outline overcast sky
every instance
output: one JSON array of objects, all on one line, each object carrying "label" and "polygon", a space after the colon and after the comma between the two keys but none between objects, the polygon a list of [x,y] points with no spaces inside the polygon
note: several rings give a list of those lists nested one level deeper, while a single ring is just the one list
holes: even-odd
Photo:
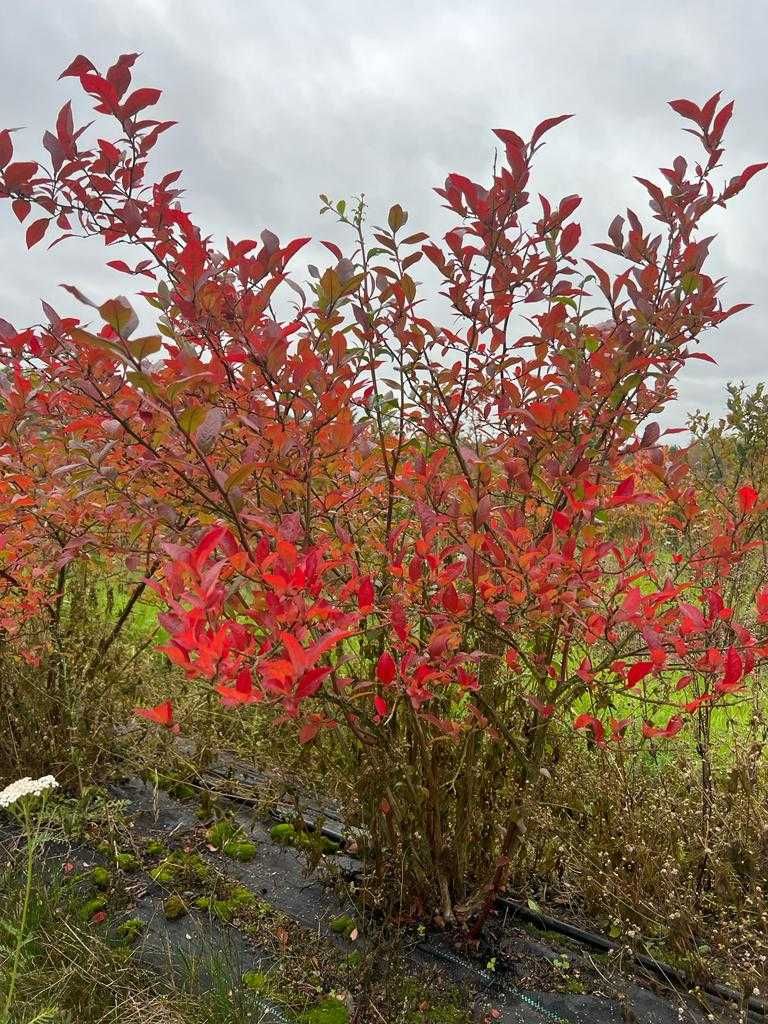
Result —
[{"label": "overcast sky", "polygon": [[[600,241],[612,216],[630,206],[644,212],[645,194],[631,176],[654,176],[658,167],[690,147],[666,101],[680,96],[702,102],[718,88],[737,105],[727,136],[727,174],[768,157],[768,0],[652,0],[630,5],[609,0],[515,0],[344,2],[293,0],[67,0],[61,3],[5,0],[0,11],[0,127],[27,126],[15,139],[19,154],[38,156],[40,136],[78,83],[56,77],[77,53],[85,53],[102,71],[122,52],[140,51],[133,82],[164,89],[157,116],[179,121],[158,146],[161,167],[184,169],[185,206],[216,239],[254,237],[267,226],[285,241],[300,234],[345,241],[343,229],[318,215],[320,191],[336,199],[366,192],[372,223],[384,223],[389,205],[399,201],[410,213],[409,227],[442,235],[451,223],[432,189],[454,170],[486,183],[492,163],[496,126],[527,133],[545,116],[567,112],[578,116],[555,131],[538,157],[534,189],[556,198],[578,191],[585,199],[580,215],[587,241]],[[726,380],[765,378],[768,331],[767,176],[758,179],[716,220],[711,271],[727,276],[725,300],[755,303],[710,339],[708,348],[720,365],[693,362],[681,381],[679,404],[664,420],[680,422],[694,407],[721,410]],[[103,268],[104,250],[75,240],[48,252],[39,246],[28,254],[18,225],[3,203],[0,213],[0,315],[20,326],[39,319],[39,298],[51,299],[61,311],[76,311],[58,282],[76,282],[96,299],[124,292],[132,279]]]}]

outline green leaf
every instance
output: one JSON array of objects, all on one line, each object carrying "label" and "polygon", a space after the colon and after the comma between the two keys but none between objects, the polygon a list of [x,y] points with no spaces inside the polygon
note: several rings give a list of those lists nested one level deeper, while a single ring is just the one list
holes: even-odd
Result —
[{"label": "green leaf", "polygon": [[132,382],[135,386],[148,393],[153,395],[157,394],[157,388],[153,380],[145,374],[134,371],[127,371],[126,378]]},{"label": "green leaf", "polygon": [[391,230],[395,232],[405,225],[408,219],[408,215],[399,204],[395,204],[391,208],[388,215],[388,223]]},{"label": "green leaf", "polygon": [[135,339],[127,343],[127,347],[133,357],[140,360],[159,351],[162,347],[162,338],[158,335],[152,335]]},{"label": "green leaf", "polygon": [[187,436],[194,433],[203,421],[207,413],[207,409],[202,406],[193,406],[183,411],[178,418],[178,424]]},{"label": "green leaf", "polygon": [[686,272],[681,279],[681,286],[684,292],[687,296],[698,289],[700,281],[699,274],[692,270]]},{"label": "green leaf", "polygon": [[123,338],[128,338],[138,325],[138,317],[125,296],[117,296],[116,298],[108,300],[99,308],[99,312],[105,321]]},{"label": "green leaf", "polygon": [[253,474],[257,467],[256,463],[247,463],[231,474],[227,479],[224,486],[226,491],[240,484]]},{"label": "green leaf", "polygon": [[125,361],[125,355],[123,350],[116,344],[79,328],[74,328],[71,332],[71,336],[74,340],[117,356],[121,359]]}]

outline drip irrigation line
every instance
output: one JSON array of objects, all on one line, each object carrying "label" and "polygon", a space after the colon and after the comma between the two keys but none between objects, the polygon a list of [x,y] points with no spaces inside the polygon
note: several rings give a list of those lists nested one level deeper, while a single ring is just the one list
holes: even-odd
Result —
[{"label": "drip irrigation line", "polygon": [[[484,968],[449,951],[427,943],[419,943],[416,948],[430,956],[463,968],[479,976],[491,987],[500,986],[500,979]],[[554,1024],[572,1024],[564,1018],[546,1008],[541,1002],[513,985],[504,986],[518,999],[543,1016]]]},{"label": "drip irrigation line", "polygon": [[[620,944],[597,933],[590,932],[536,911],[521,903],[508,897],[500,897],[497,902],[499,906],[547,931],[552,931],[604,952],[616,952],[622,948]],[[696,988],[723,1001],[741,1007],[745,1002],[743,994],[734,989],[716,982],[706,982],[698,983],[681,970],[645,954],[631,952],[630,956],[633,962],[668,982],[672,981],[689,989]],[[746,998],[746,1009],[761,1020],[768,1020],[768,1004],[753,996]]]},{"label": "drip irrigation line", "polygon": [[257,997],[257,1002],[262,1008],[264,1015],[264,1019],[273,1019],[279,1022],[279,1024],[292,1024],[292,1021],[288,1018],[273,1004],[261,997]]},{"label": "drip irrigation line", "polygon": [[[764,1022],[768,1021],[768,1003],[754,996],[744,997],[743,993],[717,982],[697,982],[687,974],[679,969],[645,954],[631,952],[632,962],[657,976],[668,984],[674,983],[688,990],[697,989],[723,1002],[747,1009],[752,1018]],[[608,953],[622,949],[620,944],[600,934],[588,931],[533,910],[526,905],[509,897],[497,897],[496,905],[544,930],[560,934],[586,946]],[[319,830],[320,834],[339,845],[341,853],[345,850],[347,843],[344,834],[339,830],[323,825]],[[479,974],[488,974],[467,961],[455,960]],[[318,831],[314,821],[303,819],[303,825],[309,831]],[[229,799],[247,804],[253,802],[247,798],[227,795]],[[274,810],[271,815],[275,820],[286,821],[287,817]],[[454,955],[431,951],[435,955],[444,959]],[[529,1002],[529,997],[515,989],[515,994]],[[545,1008],[530,1004],[545,1014],[552,1016]],[[345,873],[352,877],[358,876],[359,872],[350,870]],[[555,1021],[563,1020],[554,1016]]]}]

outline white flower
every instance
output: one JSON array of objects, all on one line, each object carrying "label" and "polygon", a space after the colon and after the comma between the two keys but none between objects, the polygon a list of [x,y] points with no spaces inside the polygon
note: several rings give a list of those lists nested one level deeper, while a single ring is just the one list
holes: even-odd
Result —
[{"label": "white flower", "polygon": [[51,774],[37,779],[26,777],[11,783],[0,792],[0,808],[9,806],[24,796],[32,795],[36,796],[50,789],[57,788],[59,784]]}]

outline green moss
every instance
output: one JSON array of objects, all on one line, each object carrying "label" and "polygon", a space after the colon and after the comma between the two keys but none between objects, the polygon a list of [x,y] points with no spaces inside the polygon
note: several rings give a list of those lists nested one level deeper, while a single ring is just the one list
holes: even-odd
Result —
[{"label": "green moss", "polygon": [[109,889],[111,881],[111,875],[108,869],[101,866],[96,866],[89,871],[87,876],[99,890],[105,890]]},{"label": "green moss", "polygon": [[257,850],[256,845],[246,837],[244,830],[229,819],[222,819],[208,829],[206,836],[209,844],[215,847],[234,859],[241,861],[250,861],[255,857]]},{"label": "green moss", "polygon": [[184,780],[165,775],[155,772],[154,777],[149,780],[154,782],[159,788],[164,790],[171,796],[180,800],[190,800],[195,798],[197,794],[196,788]]},{"label": "green moss", "polygon": [[566,991],[571,994],[583,994],[587,991],[585,985],[577,979],[570,979],[566,985]]},{"label": "green moss", "polygon": [[154,881],[165,884],[171,884],[176,877],[176,872],[173,866],[164,862],[150,872],[150,876]]},{"label": "green moss", "polygon": [[238,908],[249,907],[257,903],[257,899],[250,889],[244,886],[236,886],[229,897],[229,903]]},{"label": "green moss", "polygon": [[211,870],[198,853],[187,853],[183,851],[174,851],[163,859],[157,867],[150,871],[150,877],[157,882],[168,885],[181,885],[192,886],[206,883],[211,878]]},{"label": "green moss", "polygon": [[327,837],[319,833],[312,835],[309,841],[311,845],[317,849],[322,855],[331,855],[337,853],[341,846]]},{"label": "green moss", "polygon": [[195,905],[202,910],[211,910],[222,922],[230,923],[235,917],[258,904],[256,896],[245,886],[235,886],[229,893],[226,898],[202,897],[195,901]]},{"label": "green moss", "polygon": [[329,929],[335,934],[343,935],[348,939],[350,935],[356,928],[356,923],[353,918],[345,914],[333,919],[329,923]]},{"label": "green moss", "polygon": [[256,856],[257,850],[255,843],[247,840],[235,841],[237,840],[230,840],[223,846],[223,852],[228,856],[239,861],[244,862],[250,861]]},{"label": "green moss", "polygon": [[237,839],[242,832],[230,819],[222,819],[208,829],[206,834],[207,842],[218,849],[222,849],[230,842]]},{"label": "green moss", "polygon": [[104,910],[107,906],[107,897],[100,895],[92,898],[78,908],[77,915],[80,920],[87,923],[97,912]]},{"label": "green moss", "polygon": [[282,845],[295,845],[296,839],[296,831],[293,825],[289,823],[281,823],[274,826],[270,832],[271,840]]},{"label": "green moss", "polygon": [[246,987],[263,995],[270,995],[273,987],[270,976],[261,972],[253,971],[246,971],[243,976],[243,982]]},{"label": "green moss", "polygon": [[179,895],[173,894],[165,900],[163,906],[164,914],[167,920],[175,920],[185,916],[188,912],[187,906]]},{"label": "green moss", "polygon": [[336,999],[331,998],[324,1001],[316,1007],[310,1009],[299,1015],[298,1020],[305,1024],[348,1024],[350,1019],[348,1010],[345,1004]]},{"label": "green moss", "polygon": [[157,840],[149,840],[144,847],[146,854],[150,856],[159,856],[166,855],[168,851],[164,844]]},{"label": "green moss", "polygon": [[217,899],[213,899],[209,905],[214,914],[223,922],[228,923],[232,920],[235,915],[236,907],[231,904],[228,900]]},{"label": "green moss", "polygon": [[425,1012],[423,1019],[431,1024],[465,1024],[467,1017],[466,1013],[458,1007],[449,1005],[442,1005],[433,1007]]},{"label": "green moss", "polygon": [[280,823],[271,828],[270,835],[273,841],[281,845],[292,846],[299,848],[312,849],[323,855],[334,854],[339,851],[340,845],[320,833],[298,830],[290,823]]},{"label": "green moss", "polygon": [[401,977],[392,996],[396,1003],[408,1008],[404,1021],[409,1024],[467,1024],[473,1019],[472,1012],[467,1008],[465,994],[455,987],[440,993],[440,1002],[435,1002],[436,993],[433,987],[427,987],[422,980],[415,977]]},{"label": "green moss", "polygon": [[134,942],[145,927],[145,922],[138,918],[134,918],[121,923],[116,930],[116,936],[121,940],[127,942]]},{"label": "green moss", "polygon": [[168,789],[169,794],[177,799],[182,801],[195,799],[197,795],[197,791],[194,786],[181,782],[174,785]]},{"label": "green moss", "polygon": [[132,853],[128,852],[129,853],[119,853],[116,858],[116,863],[119,869],[126,872],[133,872],[137,871],[141,868],[141,864],[137,857]]}]

